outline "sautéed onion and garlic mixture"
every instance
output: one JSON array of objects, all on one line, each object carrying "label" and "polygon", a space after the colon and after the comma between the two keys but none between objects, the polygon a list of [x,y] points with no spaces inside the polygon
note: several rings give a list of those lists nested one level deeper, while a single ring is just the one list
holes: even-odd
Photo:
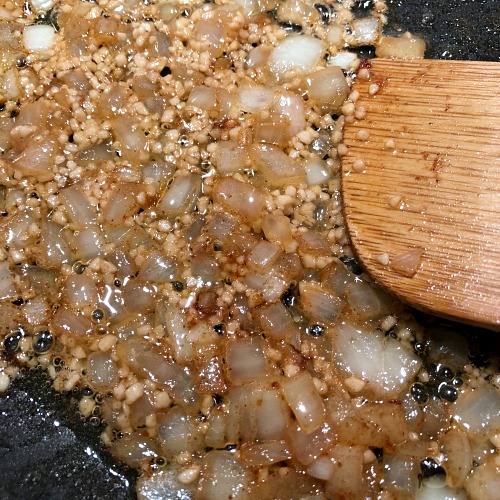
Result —
[{"label": "saut\u00e9ed onion and garlic mixture", "polygon": [[382,36],[386,7],[383,1],[370,2],[370,12],[355,17],[351,1],[318,3],[307,0],[218,0],[214,2],[166,0],[5,0],[0,7],[0,236],[1,391],[6,391],[22,365],[46,368],[57,391],[78,391],[80,416],[102,426],[102,439],[116,457],[143,473],[137,487],[139,498],[219,499],[494,498],[499,489],[500,405],[498,362],[471,351],[470,339],[456,327],[422,327],[406,308],[375,286],[353,260],[341,212],[339,165],[343,123],[364,117],[349,86],[355,77],[371,77],[358,54],[368,46],[380,57],[424,57],[425,43],[408,33],[396,38]]}]

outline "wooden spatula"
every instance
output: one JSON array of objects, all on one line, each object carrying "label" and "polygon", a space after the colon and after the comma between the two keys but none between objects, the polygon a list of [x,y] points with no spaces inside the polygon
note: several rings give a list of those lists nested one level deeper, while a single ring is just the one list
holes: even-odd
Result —
[{"label": "wooden spatula", "polygon": [[379,59],[367,62],[369,77],[362,71],[353,89],[360,93],[355,106],[355,119],[345,125],[344,142],[348,149],[342,160],[342,187],[346,222],[355,252],[361,264],[382,285],[413,306],[432,313],[500,330],[500,63],[429,60],[404,61]]}]

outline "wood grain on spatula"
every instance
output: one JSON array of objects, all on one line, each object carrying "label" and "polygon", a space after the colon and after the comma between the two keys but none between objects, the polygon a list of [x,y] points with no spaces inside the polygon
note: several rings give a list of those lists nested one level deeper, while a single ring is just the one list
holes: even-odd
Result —
[{"label": "wood grain on spatula", "polygon": [[370,78],[358,81],[353,88],[360,93],[356,106],[358,118],[366,110],[364,118],[346,124],[344,142],[348,149],[342,160],[342,187],[346,222],[355,252],[361,263],[376,280],[405,301],[423,310],[467,322],[477,323],[496,330],[500,329],[500,63],[422,60],[408,61],[379,59],[368,61]]}]

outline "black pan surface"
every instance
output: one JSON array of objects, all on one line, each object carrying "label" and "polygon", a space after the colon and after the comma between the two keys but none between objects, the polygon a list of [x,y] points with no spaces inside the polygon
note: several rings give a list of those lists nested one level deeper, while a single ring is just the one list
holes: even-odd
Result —
[{"label": "black pan surface", "polygon": [[[135,498],[136,472],[116,462],[99,442],[99,429],[88,422],[83,422],[76,416],[75,395],[59,395],[52,390],[46,377],[40,372],[25,371],[0,400],[0,500],[21,499],[25,500],[42,498],[47,500],[70,499],[118,500]],[[427,42],[426,58],[500,61],[500,2],[492,0],[388,0],[389,12],[389,23],[385,30],[386,34],[400,33],[409,30],[422,36]],[[371,0],[357,1],[355,9],[359,14],[372,7]],[[488,332],[481,332],[478,338],[484,339]]]}]

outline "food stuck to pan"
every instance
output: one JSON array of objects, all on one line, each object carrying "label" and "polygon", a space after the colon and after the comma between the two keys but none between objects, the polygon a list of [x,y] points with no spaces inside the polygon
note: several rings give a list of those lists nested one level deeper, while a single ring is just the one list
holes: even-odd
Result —
[{"label": "food stuck to pan", "polygon": [[0,141],[1,209],[0,290],[1,335],[0,388],[7,394],[21,367],[43,367],[56,391],[78,393],[77,414],[101,427],[101,440],[118,459],[139,471],[138,498],[222,499],[449,498],[495,499],[498,483],[500,435],[500,376],[494,350],[481,348],[495,338],[486,331],[477,339],[460,326],[426,321],[375,285],[354,260],[342,215],[339,157],[343,154],[342,131],[346,116],[362,118],[363,112],[350,86],[363,66],[361,55],[370,46],[378,57],[423,58],[426,42],[410,33],[384,37],[386,5],[378,0],[362,17],[352,11],[352,3],[315,3],[298,0],[183,2],[119,0],[82,1],[12,0],[0,7]]}]

